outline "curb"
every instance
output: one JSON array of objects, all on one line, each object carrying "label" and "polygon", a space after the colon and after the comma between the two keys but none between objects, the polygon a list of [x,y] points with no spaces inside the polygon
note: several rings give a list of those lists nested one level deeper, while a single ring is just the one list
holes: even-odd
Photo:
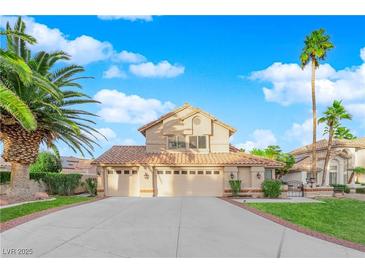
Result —
[{"label": "curb", "polygon": [[102,200],[108,198],[106,197],[100,197],[102,198],[98,198],[88,201],[81,202],[79,203],[71,204],[59,207],[47,209],[27,215],[16,218],[2,223],[0,223],[0,233],[15,227],[22,224],[52,213],[65,209],[75,207],[77,206],[86,204],[91,203]]},{"label": "curb", "polygon": [[319,232],[301,226],[285,220],[281,218],[268,213],[264,212],[252,207],[250,207],[242,203],[223,197],[218,198],[222,200],[251,212],[264,218],[286,227],[301,233],[323,240],[340,245],[345,247],[350,248],[363,252],[365,252],[365,245],[360,244],[352,242],[347,240],[335,238],[335,237]]}]

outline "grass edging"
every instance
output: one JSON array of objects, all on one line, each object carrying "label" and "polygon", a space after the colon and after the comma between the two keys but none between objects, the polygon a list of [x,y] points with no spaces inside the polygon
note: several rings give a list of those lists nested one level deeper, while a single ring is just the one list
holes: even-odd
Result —
[{"label": "grass edging", "polygon": [[255,208],[248,206],[244,204],[225,197],[220,197],[220,199],[239,207],[249,211],[264,218],[294,230],[301,233],[323,240],[340,245],[346,247],[351,248],[365,253],[365,245],[364,245],[346,240],[337,238],[323,233],[304,227],[288,221],[274,215],[267,213]]},{"label": "grass edging", "polygon": [[58,207],[51,208],[36,212],[23,216],[1,223],[0,224],[0,233],[15,227],[22,224],[41,217],[49,214],[55,212],[65,209],[82,205],[98,201],[106,198],[108,197],[99,197],[90,200],[84,201],[77,203],[70,204]]}]

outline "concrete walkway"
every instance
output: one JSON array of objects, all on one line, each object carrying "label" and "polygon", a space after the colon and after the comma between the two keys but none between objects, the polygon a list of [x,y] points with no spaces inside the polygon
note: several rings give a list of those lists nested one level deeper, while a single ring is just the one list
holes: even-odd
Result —
[{"label": "concrete walkway", "polygon": [[19,257],[15,254],[9,255],[3,254],[19,249],[31,249],[33,253],[22,257],[365,257],[364,253],[311,237],[289,229],[258,216],[243,209],[216,198],[111,198],[59,211],[13,228],[0,234],[1,257]]}]

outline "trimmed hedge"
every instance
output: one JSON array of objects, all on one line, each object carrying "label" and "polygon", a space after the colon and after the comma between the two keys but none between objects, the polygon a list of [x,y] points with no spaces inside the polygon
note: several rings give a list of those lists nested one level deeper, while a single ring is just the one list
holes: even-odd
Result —
[{"label": "trimmed hedge", "polygon": [[277,198],[281,195],[282,191],[281,186],[282,188],[282,182],[278,180],[265,180],[262,184],[262,189],[265,197],[272,198]]},{"label": "trimmed hedge", "polygon": [[47,187],[50,194],[55,195],[55,194],[62,195],[69,195],[73,194],[74,190],[80,185],[82,174],[65,174],[61,173],[41,172],[34,172],[30,174],[30,178],[38,182],[43,182]]},{"label": "trimmed hedge", "polygon": [[365,194],[365,188],[357,188],[356,191],[356,193],[361,194]]},{"label": "trimmed hedge", "polygon": [[[54,194],[63,195],[69,195],[73,194],[74,190],[80,185],[82,174],[65,174],[61,173],[43,172],[31,172],[29,178],[39,183],[43,182],[47,187],[49,194],[56,195]],[[2,171],[0,174],[0,184],[6,184],[10,182],[11,172],[7,171]]]},{"label": "trimmed hedge", "polygon": [[233,195],[236,196],[240,193],[241,189],[241,180],[229,180],[229,182],[232,192]]},{"label": "trimmed hedge", "polygon": [[9,171],[0,171],[0,184],[6,184],[10,182],[11,176],[11,172]]},{"label": "trimmed hedge", "polygon": [[334,192],[339,192],[350,193],[350,189],[349,186],[348,186],[344,184],[333,184],[331,185],[334,189],[333,188]]}]

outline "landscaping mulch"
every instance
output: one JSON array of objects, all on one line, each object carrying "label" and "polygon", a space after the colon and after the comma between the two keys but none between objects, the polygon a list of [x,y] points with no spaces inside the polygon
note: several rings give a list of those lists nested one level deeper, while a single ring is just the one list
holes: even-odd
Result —
[{"label": "landscaping mulch", "polygon": [[0,233],[1,233],[7,230],[15,227],[22,224],[38,218],[49,214],[55,212],[65,209],[94,202],[107,198],[108,197],[100,197],[92,200],[82,202],[73,204],[71,204],[59,207],[52,208],[44,210],[27,215],[14,219],[1,223],[0,224]]},{"label": "landscaping mulch", "polygon": [[323,240],[340,245],[346,247],[351,248],[365,253],[365,246],[361,244],[341,239],[336,238],[332,236],[322,233],[306,228],[285,220],[281,218],[268,213],[264,212],[252,207],[248,206],[243,203],[238,202],[228,198],[220,197],[220,199],[251,212],[262,217],[279,224],[294,230],[301,233]]}]

